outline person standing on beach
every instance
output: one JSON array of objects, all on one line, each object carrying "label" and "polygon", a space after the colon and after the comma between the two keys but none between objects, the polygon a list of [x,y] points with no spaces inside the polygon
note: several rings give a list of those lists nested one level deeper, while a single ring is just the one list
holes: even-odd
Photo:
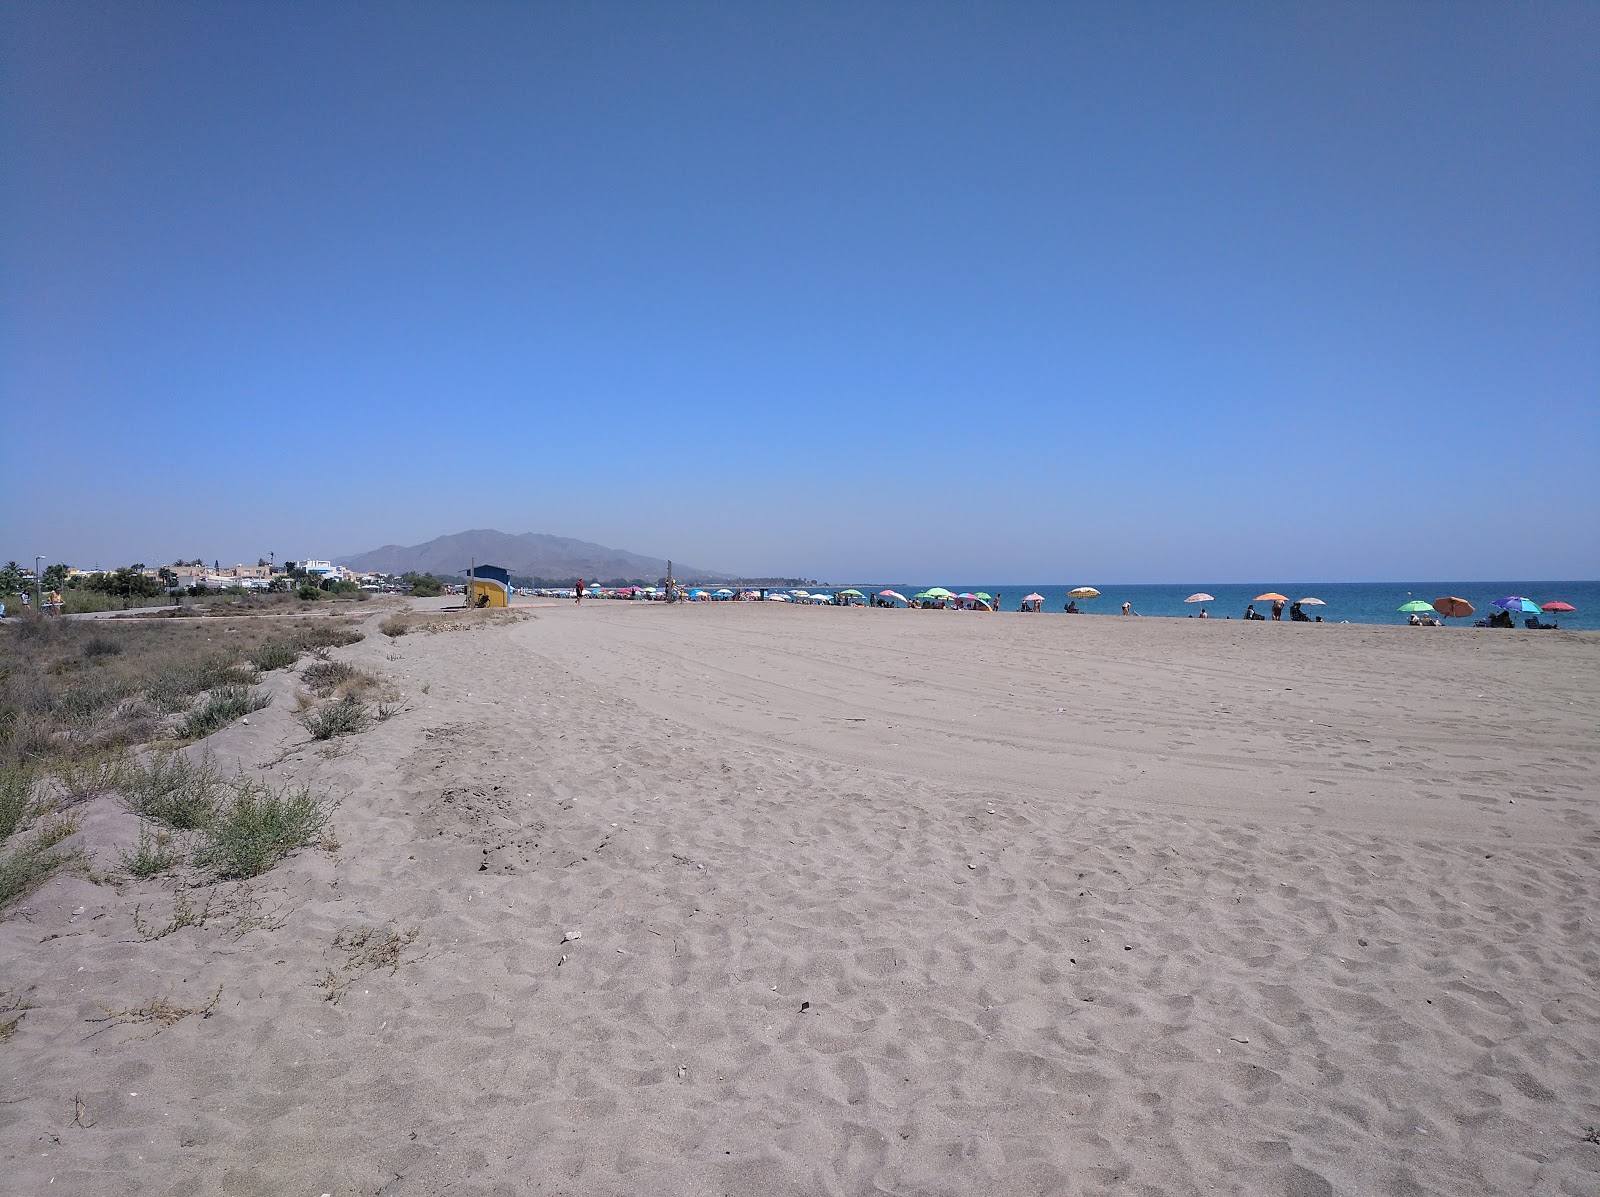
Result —
[{"label": "person standing on beach", "polygon": [[577,578],[575,588],[575,604],[580,604],[584,595],[585,581],[581,578]]},{"label": "person standing on beach", "polygon": [[1138,612],[1132,610],[1131,605],[1131,601],[1125,601],[1122,605],[1121,615],[1126,616],[1139,616]]},{"label": "person standing on beach", "polygon": [[1281,600],[1274,600],[1271,609],[1271,619],[1275,621],[1281,621],[1284,609],[1284,602]]}]

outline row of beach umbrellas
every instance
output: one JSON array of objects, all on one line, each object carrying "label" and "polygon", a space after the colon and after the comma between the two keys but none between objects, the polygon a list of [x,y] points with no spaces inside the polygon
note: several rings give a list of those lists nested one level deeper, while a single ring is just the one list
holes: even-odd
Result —
[{"label": "row of beach umbrellas", "polygon": [[[1412,599],[1398,608],[1399,613],[1405,614],[1436,613],[1444,617],[1465,618],[1475,614],[1475,607],[1466,599],[1454,596],[1444,596],[1430,602]],[[1525,597],[1512,595],[1496,600],[1490,605],[1511,614],[1567,613],[1576,611],[1575,607],[1563,601],[1551,601],[1540,605]]]}]

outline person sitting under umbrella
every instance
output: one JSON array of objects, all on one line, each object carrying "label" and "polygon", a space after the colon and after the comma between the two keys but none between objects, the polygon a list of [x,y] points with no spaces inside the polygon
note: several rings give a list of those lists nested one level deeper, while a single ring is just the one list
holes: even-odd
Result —
[{"label": "person sitting under umbrella", "polygon": [[1300,602],[1294,602],[1290,608],[1290,613],[1291,621],[1304,622],[1311,622],[1310,617],[1304,614]]},{"label": "person sitting under umbrella", "polygon": [[1243,617],[1246,620],[1254,620],[1265,621],[1266,617],[1257,612],[1252,604],[1248,605]]},{"label": "person sitting under umbrella", "polygon": [[1064,608],[1065,613],[1081,613],[1078,607],[1075,599],[1070,601]]}]

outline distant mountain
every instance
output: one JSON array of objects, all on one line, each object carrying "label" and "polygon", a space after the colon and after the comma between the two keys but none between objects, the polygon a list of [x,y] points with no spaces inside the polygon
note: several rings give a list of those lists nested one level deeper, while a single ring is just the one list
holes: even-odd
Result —
[{"label": "distant mountain", "polygon": [[[363,553],[337,559],[337,563],[361,572],[403,573],[412,571],[448,577],[464,572],[473,561],[505,567],[512,575],[555,579],[578,576],[590,579],[657,577],[665,575],[667,561],[575,539],[532,533],[513,535],[494,530],[483,529],[442,536],[416,546],[389,545]],[[728,576],[675,562],[673,571],[681,579],[719,579]]]}]

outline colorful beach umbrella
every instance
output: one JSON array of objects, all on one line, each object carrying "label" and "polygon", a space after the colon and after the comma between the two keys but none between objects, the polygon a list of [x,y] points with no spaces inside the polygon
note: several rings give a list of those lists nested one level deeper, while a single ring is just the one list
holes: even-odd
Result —
[{"label": "colorful beach umbrella", "polygon": [[1183,602],[1188,603],[1215,602],[1214,596],[1203,592],[1197,592],[1187,597]]},{"label": "colorful beach umbrella", "polygon": [[1436,598],[1432,604],[1433,610],[1446,617],[1464,618],[1473,615],[1475,610],[1472,604],[1463,598],[1451,596]]},{"label": "colorful beach umbrella", "polygon": [[847,589],[837,592],[842,596],[865,597],[859,590],[853,589]]},{"label": "colorful beach umbrella", "polygon": [[952,592],[942,587],[933,587],[924,592],[920,597],[941,598],[954,597]]},{"label": "colorful beach umbrella", "polygon": [[1075,599],[1090,599],[1100,597],[1101,591],[1089,586],[1081,586],[1068,591],[1068,597]]},{"label": "colorful beach umbrella", "polygon": [[1045,599],[1043,595],[1036,593],[1031,593],[1023,597],[1023,601],[1032,602],[1041,602]]},{"label": "colorful beach umbrella", "polygon": [[1431,612],[1435,609],[1430,603],[1420,600],[1411,600],[1399,607],[1397,612],[1405,614],[1413,614],[1425,612]]},{"label": "colorful beach umbrella", "polygon": [[1267,592],[1256,597],[1253,602],[1289,602],[1286,596],[1277,592]]},{"label": "colorful beach umbrella", "polygon": [[1505,611],[1533,614],[1537,614],[1540,610],[1539,606],[1526,598],[1519,596],[1507,596],[1495,601],[1492,605]]},{"label": "colorful beach umbrella", "polygon": [[1570,604],[1562,601],[1554,601],[1543,604],[1541,610],[1545,612],[1575,612],[1576,608]]},{"label": "colorful beach umbrella", "polygon": [[903,595],[896,591],[892,590],[884,590],[877,593],[879,597],[885,597],[898,600],[902,602],[908,601]]}]

